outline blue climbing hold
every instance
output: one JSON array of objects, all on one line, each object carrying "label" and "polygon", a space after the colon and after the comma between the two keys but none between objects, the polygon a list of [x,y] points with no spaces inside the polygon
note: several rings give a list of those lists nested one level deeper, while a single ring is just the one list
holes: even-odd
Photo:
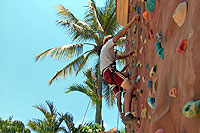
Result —
[{"label": "blue climbing hold", "polygon": [[152,86],[153,84],[151,80],[147,80],[147,85],[149,90],[152,92]]},{"label": "blue climbing hold", "polygon": [[148,105],[153,109],[154,109],[155,100],[156,99],[152,97],[148,97],[147,100]]},{"label": "blue climbing hold", "polygon": [[153,0],[148,1],[146,3],[146,7],[148,11],[153,12],[155,7],[155,1]]},{"label": "blue climbing hold", "polygon": [[162,58],[163,60],[164,54],[164,48],[160,48],[158,51],[158,53],[157,53],[161,60]]},{"label": "blue climbing hold", "polygon": [[141,7],[139,6],[138,5],[137,10],[138,14],[141,14]]},{"label": "blue climbing hold", "polygon": [[146,70],[150,69],[149,68],[149,66],[148,62],[145,66]]}]

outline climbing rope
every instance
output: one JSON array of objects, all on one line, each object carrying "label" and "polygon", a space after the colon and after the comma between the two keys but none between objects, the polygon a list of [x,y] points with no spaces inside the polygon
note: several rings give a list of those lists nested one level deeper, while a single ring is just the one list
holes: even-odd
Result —
[{"label": "climbing rope", "polygon": [[120,115],[119,111],[118,111],[117,124],[117,131],[118,131],[119,119],[119,113]]},{"label": "climbing rope", "polygon": [[86,111],[83,118],[82,122],[82,126],[85,119],[89,106],[92,99],[91,98],[87,106]]}]

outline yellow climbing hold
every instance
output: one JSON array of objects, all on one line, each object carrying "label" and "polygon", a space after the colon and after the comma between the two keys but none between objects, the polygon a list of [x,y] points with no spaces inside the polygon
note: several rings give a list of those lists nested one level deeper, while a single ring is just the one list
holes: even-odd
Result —
[{"label": "yellow climbing hold", "polygon": [[141,114],[142,119],[143,118],[147,118],[147,109],[145,108],[143,110],[142,108]]},{"label": "yellow climbing hold", "polygon": [[137,57],[137,52],[136,48],[133,48],[134,53],[132,55],[133,57]]},{"label": "yellow climbing hold", "polygon": [[154,80],[153,85],[153,92],[156,93],[157,93],[158,82],[158,78],[157,76]]},{"label": "yellow climbing hold", "polygon": [[173,15],[173,18],[175,22],[176,22],[179,27],[180,27],[184,24],[186,16],[187,10],[187,2],[183,2],[179,4],[176,9]]}]

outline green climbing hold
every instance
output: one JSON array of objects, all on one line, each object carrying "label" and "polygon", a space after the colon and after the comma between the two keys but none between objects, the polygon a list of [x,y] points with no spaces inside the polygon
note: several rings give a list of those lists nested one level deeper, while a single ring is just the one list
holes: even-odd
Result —
[{"label": "green climbing hold", "polygon": [[140,28],[140,33],[142,33],[142,28]]},{"label": "green climbing hold", "polygon": [[148,1],[146,3],[146,7],[148,11],[153,12],[155,7],[155,1],[153,0]]},{"label": "green climbing hold", "polygon": [[164,54],[164,48],[160,48],[158,51],[158,53],[157,53],[161,60],[162,58],[163,60]]},{"label": "green climbing hold", "polygon": [[141,77],[139,74],[136,79],[136,83],[138,83],[140,81]]},{"label": "green climbing hold", "polygon": [[161,43],[160,42],[156,42],[155,45],[156,53],[161,47]]},{"label": "green climbing hold", "polygon": [[150,77],[153,77],[156,73],[157,69],[157,65],[154,65],[151,69],[150,73],[149,74]]},{"label": "green climbing hold", "polygon": [[141,7],[139,6],[138,5],[137,10],[138,14],[141,14]]},{"label": "green climbing hold", "polygon": [[162,58],[163,60],[164,54],[164,48],[161,48],[161,43],[160,42],[156,42],[155,45],[156,52],[161,60]]},{"label": "green climbing hold", "polygon": [[193,118],[199,115],[200,113],[200,100],[196,101],[191,101],[186,104],[183,109],[183,113],[185,117],[189,118]]}]

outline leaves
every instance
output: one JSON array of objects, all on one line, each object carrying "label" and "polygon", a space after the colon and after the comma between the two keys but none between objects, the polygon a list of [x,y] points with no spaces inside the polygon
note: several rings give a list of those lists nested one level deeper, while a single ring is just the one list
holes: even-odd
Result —
[{"label": "leaves", "polygon": [[67,45],[66,45],[54,48],[49,49],[43,52],[35,57],[36,61],[39,61],[37,60],[42,59],[48,56],[52,57],[50,58],[55,58],[60,60],[61,59],[71,59],[72,57],[80,55],[83,51],[83,44],[69,44]]}]

